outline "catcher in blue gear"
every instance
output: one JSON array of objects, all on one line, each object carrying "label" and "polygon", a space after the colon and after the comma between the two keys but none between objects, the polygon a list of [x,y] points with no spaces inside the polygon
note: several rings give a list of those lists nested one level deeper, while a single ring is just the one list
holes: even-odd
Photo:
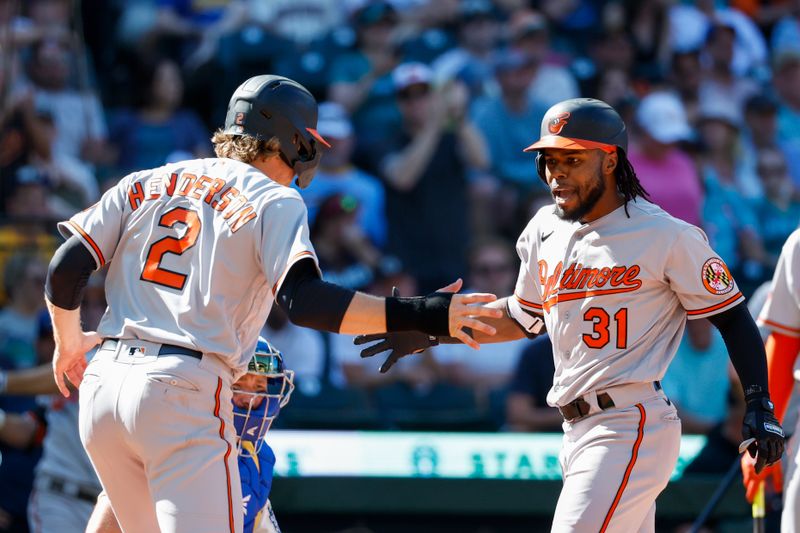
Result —
[{"label": "catcher in blue gear", "polygon": [[244,512],[244,533],[280,532],[268,499],[272,480],[275,457],[273,451],[263,439],[282,407],[287,404],[294,388],[293,371],[285,369],[281,352],[260,336],[254,355],[249,364],[247,373],[233,385],[233,402],[234,424],[238,438],[237,443]]},{"label": "catcher in blue gear", "polygon": [[[247,371],[232,387],[234,422],[237,438],[238,463],[241,481],[244,518],[243,533],[281,533],[268,499],[272,481],[275,456],[264,437],[282,408],[287,404],[294,389],[294,372],[285,368],[281,352],[260,336]],[[85,533],[115,533],[120,531],[107,497],[101,493]]]}]

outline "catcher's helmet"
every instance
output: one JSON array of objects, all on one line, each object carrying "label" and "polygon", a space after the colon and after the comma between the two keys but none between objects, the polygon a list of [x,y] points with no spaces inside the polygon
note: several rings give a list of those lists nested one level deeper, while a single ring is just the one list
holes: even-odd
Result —
[{"label": "catcher's helmet", "polygon": [[297,183],[302,188],[307,187],[313,178],[321,156],[318,144],[330,147],[327,141],[316,132],[317,120],[317,104],[312,94],[300,84],[290,79],[274,75],[260,75],[248,79],[238,87],[231,97],[227,111],[224,133],[238,135],[250,135],[266,141],[275,136],[280,142],[280,154],[284,161],[292,168],[297,176]]},{"label": "catcher's helmet", "polygon": [[608,104],[600,100],[588,98],[577,98],[563,101],[551,107],[546,113],[541,124],[540,139],[526,148],[525,152],[537,151],[536,167],[540,177],[545,181],[544,162],[540,152],[547,148],[555,148],[579,150],[584,149],[599,149],[609,152],[621,152],[619,157],[624,157],[628,142],[626,126],[619,114]]},{"label": "catcher's helmet", "polygon": [[248,402],[243,408],[234,401],[233,409],[234,425],[239,438],[238,449],[242,453],[242,441],[248,441],[252,443],[257,454],[263,443],[264,437],[282,407],[287,404],[294,389],[294,372],[285,368],[281,352],[274,347],[263,337],[259,337],[254,355],[248,365],[246,376],[254,376],[258,378],[247,382],[243,379],[234,384],[233,389],[234,394],[248,396]]}]

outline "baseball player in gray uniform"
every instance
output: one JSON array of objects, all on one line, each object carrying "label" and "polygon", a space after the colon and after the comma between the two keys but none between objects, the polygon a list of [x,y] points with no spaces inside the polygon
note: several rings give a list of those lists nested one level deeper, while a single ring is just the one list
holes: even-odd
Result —
[{"label": "baseball player in gray uniform", "polygon": [[[742,295],[723,261],[710,247],[702,230],[672,217],[649,201],[626,157],[627,137],[625,124],[613,108],[595,99],[570,99],[549,108],[542,122],[540,139],[525,150],[535,153],[538,174],[549,188],[555,204],[541,208],[523,231],[516,246],[521,262],[515,293],[492,304],[505,312],[501,319],[488,321],[498,330],[493,338],[476,332],[478,342],[500,342],[548,331],[552,339],[556,371],[547,402],[562,412],[564,434],[561,462],[564,484],[551,527],[554,532],[609,532],[654,531],[655,499],[666,485],[678,457],[681,430],[678,415],[659,384],[683,334],[686,319],[708,318],[721,332],[746,393],[747,411],[742,430],[759,469],[780,459],[785,440],[769,399],[764,349]],[[392,348],[384,370],[403,355],[440,341],[412,333],[359,337],[357,343],[382,340],[363,351],[364,357]]]},{"label": "baseball player in gray uniform", "polygon": [[[80,434],[84,445],[124,532],[242,532],[242,505],[232,421],[231,384],[244,374],[261,328],[275,300],[297,325],[350,334],[419,330],[431,335],[455,335],[475,347],[479,346],[461,330],[466,326],[490,336],[495,330],[477,318],[501,316],[499,310],[478,304],[495,300],[492,294],[457,295],[440,293],[410,298],[383,298],[357,293],[323,281],[309,237],[306,209],[298,192],[290,186],[295,177],[300,188],[310,184],[326,142],[316,131],[317,105],[312,95],[298,83],[283,77],[264,75],[251,78],[238,87],[230,100],[224,128],[213,135],[216,158],[184,161],[127,175],[96,204],[58,225],[66,240],[51,261],[44,292],[55,329],[54,377],[63,395],[70,395],[64,380],[80,386]],[[83,288],[91,271],[107,264],[107,310],[95,332],[82,331],[77,309]],[[84,353],[99,343],[97,354],[87,366]]]},{"label": "baseball player in gray uniform", "polygon": [[36,429],[45,433],[42,445],[42,456],[36,467],[33,490],[28,503],[28,523],[31,533],[40,533],[54,531],[69,533],[82,533],[94,506],[95,499],[102,488],[80,440],[78,432],[78,408],[77,397],[68,399],[51,395],[58,394],[49,364],[31,369],[11,371],[2,376],[5,382],[3,393],[17,395],[41,395],[38,400],[46,406],[45,427]]},{"label": "baseball player in gray uniform", "polygon": [[[800,353],[800,229],[793,232],[784,244],[771,284],[769,294],[757,322],[770,331],[765,343],[767,354],[770,392],[775,404],[776,417],[783,423],[790,410],[790,400],[800,373],[798,357]],[[800,478],[799,470],[800,458],[797,453],[790,454],[783,465],[785,472],[781,472],[781,464],[777,463],[757,474],[754,460],[746,455],[741,459],[747,499],[752,502],[760,484],[769,479],[776,491],[785,493],[781,518],[781,533],[795,533],[800,531]],[[800,423],[799,418],[792,433],[794,440],[799,435]],[[791,449],[797,450],[796,443]]]}]

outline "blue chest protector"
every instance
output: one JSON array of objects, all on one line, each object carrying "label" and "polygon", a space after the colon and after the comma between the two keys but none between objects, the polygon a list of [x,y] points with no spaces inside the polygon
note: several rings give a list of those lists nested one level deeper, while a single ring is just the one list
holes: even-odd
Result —
[{"label": "blue chest protector", "polygon": [[241,482],[244,512],[244,526],[243,533],[252,533],[255,525],[259,522],[260,514],[267,502],[271,486],[275,461],[275,455],[271,448],[264,442],[257,454],[252,444],[248,441],[242,441],[243,451],[239,456],[238,461]]}]

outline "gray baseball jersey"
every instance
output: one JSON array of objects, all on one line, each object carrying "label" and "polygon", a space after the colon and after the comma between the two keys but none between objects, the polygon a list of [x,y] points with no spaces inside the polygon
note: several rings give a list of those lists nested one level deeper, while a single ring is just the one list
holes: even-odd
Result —
[{"label": "gray baseball jersey", "polygon": [[[800,338],[800,228],[789,236],[782,249],[771,284],[769,294],[758,318],[758,324],[780,334]],[[789,451],[783,462],[784,474],[784,504],[781,519],[781,531],[800,531],[800,456],[797,443],[800,429],[800,418],[796,418],[794,436],[790,441]],[[786,420],[782,421],[785,427],[792,416],[796,416],[797,408],[790,404],[787,409]],[[795,380],[800,380],[800,357],[796,357],[793,372]]]},{"label": "gray baseball jersey", "polygon": [[58,225],[63,236],[78,235],[100,266],[110,264],[105,286],[109,307],[97,330],[101,336],[174,344],[219,355],[239,376],[245,369],[285,273],[294,262],[306,257],[316,258],[309,237],[306,209],[298,191],[270,180],[252,166],[231,159],[213,158],[180,162],[126,176],[94,205]]},{"label": "gray baseball jersey", "polygon": [[791,337],[800,337],[800,229],[793,232],[784,244],[772,281],[768,298],[758,317],[758,324]]},{"label": "gray baseball jersey", "polygon": [[530,222],[518,240],[517,247],[521,265],[514,296],[508,301],[511,314],[525,329],[534,330],[542,314],[553,344],[556,370],[553,387],[548,395],[549,405],[562,406],[587,393],[629,383],[644,383],[661,379],[681,340],[686,318],[697,319],[725,311],[745,300],[725,264],[710,247],[703,230],[670,216],[659,207],[642,199],[627,204],[628,217],[623,206],[590,223],[569,222],[558,218],[552,205],[543,207]]}]

